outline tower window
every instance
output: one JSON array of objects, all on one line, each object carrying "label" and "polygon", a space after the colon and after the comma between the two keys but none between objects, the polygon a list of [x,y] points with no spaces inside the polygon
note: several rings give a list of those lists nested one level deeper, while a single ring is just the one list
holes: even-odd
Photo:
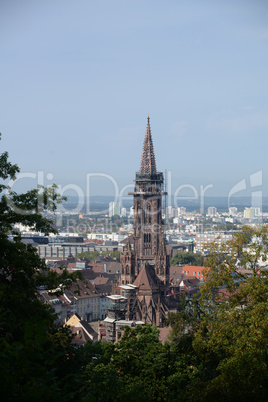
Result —
[{"label": "tower window", "polygon": [[144,213],[144,218],[145,224],[150,224],[151,222],[151,205],[149,204],[145,204]]},{"label": "tower window", "polygon": [[145,233],[144,236],[144,243],[147,243],[148,246],[148,243],[151,243],[151,233]]}]

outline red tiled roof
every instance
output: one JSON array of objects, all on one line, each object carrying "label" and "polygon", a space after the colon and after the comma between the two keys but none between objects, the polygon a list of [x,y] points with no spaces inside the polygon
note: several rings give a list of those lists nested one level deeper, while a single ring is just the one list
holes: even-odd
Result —
[{"label": "red tiled roof", "polygon": [[149,265],[145,265],[141,270],[139,274],[133,284],[139,287],[139,290],[157,290],[158,288],[152,273],[151,271],[151,267]]},{"label": "red tiled roof", "polygon": [[102,264],[96,264],[92,265],[92,270],[96,273],[101,273],[103,271],[104,265]]},{"label": "red tiled roof", "polygon": [[202,266],[184,265],[182,271],[183,277],[186,278],[191,277],[195,277],[200,279],[206,277],[206,276],[203,271],[209,271],[209,268],[207,267]]},{"label": "red tiled roof", "polygon": [[160,342],[165,343],[168,339],[169,333],[170,333],[172,328],[170,327],[162,327],[164,328],[159,328],[159,340]]},{"label": "red tiled roof", "polygon": [[72,268],[76,267],[76,262],[69,262],[67,266],[67,268]]},{"label": "red tiled roof", "polygon": [[109,284],[107,283],[111,284],[110,278],[106,277],[98,276],[100,277],[96,277],[93,281],[92,279],[92,282],[94,285],[98,285]]},{"label": "red tiled roof", "polygon": [[178,274],[177,275],[182,273],[183,267],[181,266],[170,266],[170,276],[173,276],[174,274]]}]

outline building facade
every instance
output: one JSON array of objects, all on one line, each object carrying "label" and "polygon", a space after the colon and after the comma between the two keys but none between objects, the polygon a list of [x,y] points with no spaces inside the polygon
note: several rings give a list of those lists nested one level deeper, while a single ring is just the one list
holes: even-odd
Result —
[{"label": "building facade", "polygon": [[208,210],[207,215],[212,217],[217,215],[217,208],[215,207],[208,207]]},{"label": "building facade", "polygon": [[109,205],[109,217],[114,217],[112,216],[118,215],[119,217],[120,213],[120,204],[117,202],[110,202]]},{"label": "building facade", "polygon": [[206,232],[202,233],[197,233],[196,236],[196,245],[195,247],[196,251],[200,252],[204,252],[208,250],[209,248],[209,243],[215,242],[215,241],[220,245],[223,243],[232,239],[232,233],[230,232]]}]

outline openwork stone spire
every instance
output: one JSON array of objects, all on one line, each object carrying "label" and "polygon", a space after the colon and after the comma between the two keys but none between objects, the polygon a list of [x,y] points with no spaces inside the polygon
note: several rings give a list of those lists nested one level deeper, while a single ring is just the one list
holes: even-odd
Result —
[{"label": "openwork stone spire", "polygon": [[146,133],[143,148],[142,158],[140,168],[140,173],[151,174],[156,174],[157,172],[155,158],[154,152],[153,143],[151,135],[150,120],[149,116],[148,114],[148,119]]}]

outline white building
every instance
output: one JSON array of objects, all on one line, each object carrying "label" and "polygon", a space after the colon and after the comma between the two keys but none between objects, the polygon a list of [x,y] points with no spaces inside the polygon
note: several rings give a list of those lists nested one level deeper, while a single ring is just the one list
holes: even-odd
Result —
[{"label": "white building", "polygon": [[255,208],[251,207],[249,208],[245,208],[244,213],[244,218],[249,219],[253,219],[255,216]]},{"label": "white building", "polygon": [[212,217],[217,215],[217,211],[216,207],[208,207],[208,211],[207,215],[209,216],[213,216]]},{"label": "white building", "polygon": [[110,202],[109,205],[109,217],[115,216],[116,215],[120,215],[120,204],[117,202]]},{"label": "white building", "polygon": [[255,207],[255,216],[258,217],[262,216],[261,208],[259,207]]},{"label": "white building", "polygon": [[126,217],[127,213],[127,211],[125,207],[124,207],[122,208],[121,209],[121,214],[119,214],[123,217]]},{"label": "white building", "polygon": [[128,236],[124,234],[112,233],[91,233],[86,235],[89,240],[96,240],[111,241],[120,242],[126,238]]},{"label": "white building", "polygon": [[173,208],[172,206],[168,206],[166,209],[166,219],[174,218],[174,217],[178,216],[177,213],[177,209]]},{"label": "white building", "polygon": [[[101,295],[97,293],[94,286],[89,282],[85,282],[79,281],[72,285],[71,289],[64,291],[64,296],[67,301],[72,305],[72,314],[78,313],[80,317],[86,321],[92,321],[102,319],[101,312]],[[79,294],[74,292],[79,291]]]},{"label": "white building", "polygon": [[197,233],[196,236],[196,245],[195,247],[196,251],[200,251],[200,252],[204,251],[208,249],[207,245],[212,242],[216,241],[219,245],[227,241],[232,239],[232,234],[228,233],[220,232],[205,232],[203,233]]},{"label": "white building", "polygon": [[186,213],[186,208],[184,207],[178,207],[177,211],[178,215],[178,216],[183,215],[187,214]]},{"label": "white building", "polygon": [[232,216],[236,216],[237,214],[237,208],[235,207],[229,207],[229,215]]}]

